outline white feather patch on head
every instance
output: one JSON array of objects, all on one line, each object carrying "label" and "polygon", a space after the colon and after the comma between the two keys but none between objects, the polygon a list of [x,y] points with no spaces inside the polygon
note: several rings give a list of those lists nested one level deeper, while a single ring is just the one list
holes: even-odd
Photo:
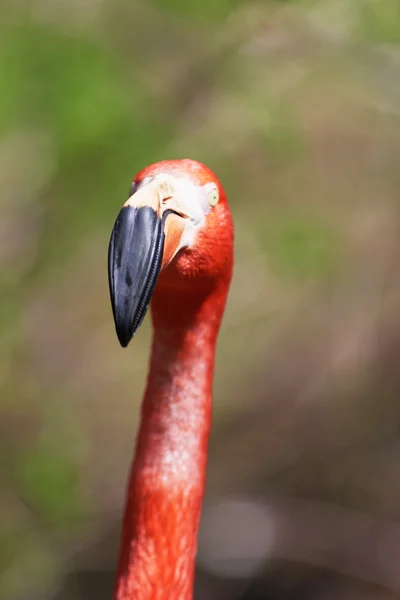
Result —
[{"label": "white feather patch on head", "polygon": [[137,192],[150,183],[155,186],[159,183],[159,199],[166,209],[170,208],[185,217],[185,227],[181,239],[178,250],[183,248],[192,246],[195,242],[196,237],[198,232],[205,223],[205,217],[213,208],[218,201],[219,197],[218,189],[215,183],[211,182],[204,185],[196,185],[190,179],[169,174],[170,173],[159,173],[155,175],[147,177],[137,185]]}]

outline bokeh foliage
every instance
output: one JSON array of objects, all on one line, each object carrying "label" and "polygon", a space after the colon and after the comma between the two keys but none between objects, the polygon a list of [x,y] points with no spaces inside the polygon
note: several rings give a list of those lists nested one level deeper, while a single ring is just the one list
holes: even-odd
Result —
[{"label": "bokeh foliage", "polygon": [[[135,376],[131,378],[132,355],[121,359],[113,335],[106,278],[107,239],[118,208],[126,199],[133,174],[147,164],[166,157],[190,156],[207,162],[223,179],[234,211],[237,231],[237,278],[227,319],[227,329],[239,326],[244,314],[265,319],[264,339],[269,340],[269,312],[287,310],[287,319],[306,288],[339,280],[353,260],[352,234],[349,229],[357,202],[374,205],[377,197],[390,209],[399,182],[394,156],[399,147],[400,88],[399,77],[400,6],[397,0],[302,0],[268,2],[225,0],[189,2],[181,0],[56,2],[57,8],[48,0],[3,3],[0,30],[0,179],[0,285],[3,293],[0,311],[0,442],[1,448],[0,551],[0,597],[19,598],[34,587],[44,589],[62,574],[66,548],[78,544],[83,529],[100,530],[102,520],[118,515],[132,440],[137,407],[145,375],[148,332],[136,343]],[[227,341],[222,344],[217,388],[221,403],[216,413],[227,417],[239,408],[228,400],[238,381],[230,375],[237,360],[243,361],[242,381],[257,361],[261,363],[268,354],[255,336],[246,355]],[[370,169],[363,153],[366,144],[379,156]],[[249,297],[249,285],[260,291]]]}]

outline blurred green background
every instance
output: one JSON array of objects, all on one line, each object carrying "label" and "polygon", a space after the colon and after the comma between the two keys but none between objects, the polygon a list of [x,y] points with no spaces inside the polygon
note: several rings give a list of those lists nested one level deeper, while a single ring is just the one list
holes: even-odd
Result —
[{"label": "blurred green background", "polygon": [[117,345],[109,302],[106,261],[110,231],[137,170],[163,158],[189,157],[205,162],[219,175],[227,191],[236,223],[236,271],[219,344],[207,494],[201,531],[196,599],[395,598],[400,592],[400,273],[399,155],[400,151],[400,4],[398,0],[289,0],[283,1],[191,0],[2,0],[0,26],[0,595],[1,599],[102,600],[110,597],[124,493],[147,366],[150,334],[149,319],[126,352]]}]

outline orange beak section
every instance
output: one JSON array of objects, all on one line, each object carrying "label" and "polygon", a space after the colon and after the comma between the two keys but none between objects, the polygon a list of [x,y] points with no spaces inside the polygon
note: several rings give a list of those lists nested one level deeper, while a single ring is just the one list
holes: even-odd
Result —
[{"label": "orange beak section", "polygon": [[119,214],[113,228],[109,245],[108,264],[110,295],[117,336],[122,347],[127,346],[141,324],[147,311],[159,274],[173,259],[179,249],[184,227],[184,218],[166,207],[166,201],[171,198],[171,189],[159,182],[151,182],[138,189],[125,204]]},{"label": "orange beak section", "polygon": [[179,250],[184,229],[184,219],[176,213],[169,211],[166,217],[164,229],[165,235],[164,249],[162,261],[162,269],[164,269],[173,259]]}]

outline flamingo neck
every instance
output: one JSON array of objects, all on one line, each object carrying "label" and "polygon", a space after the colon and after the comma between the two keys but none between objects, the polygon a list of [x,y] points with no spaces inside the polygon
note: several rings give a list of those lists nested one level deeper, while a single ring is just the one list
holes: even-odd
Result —
[{"label": "flamingo neck", "polygon": [[192,599],[197,536],[204,492],[208,442],[211,422],[212,388],[216,341],[225,302],[224,298],[213,303],[212,298],[201,304],[197,313],[178,328],[166,328],[157,318],[157,299],[153,308],[153,320],[155,325],[148,381],[142,408],[142,417],[128,489],[115,596],[115,600],[188,600]]}]

